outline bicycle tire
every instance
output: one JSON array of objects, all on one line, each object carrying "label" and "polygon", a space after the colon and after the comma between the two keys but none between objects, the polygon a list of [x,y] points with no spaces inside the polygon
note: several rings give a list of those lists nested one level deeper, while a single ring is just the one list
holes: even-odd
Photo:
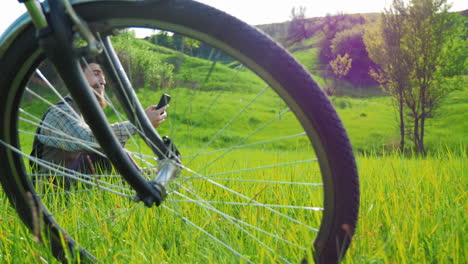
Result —
[{"label": "bicycle tire", "polygon": [[[356,228],[359,200],[359,188],[357,171],[351,146],[345,131],[332,105],[314,80],[292,57],[273,41],[257,30],[238,20],[222,12],[196,2],[180,0],[176,1],[152,1],[142,2],[120,1],[101,1],[78,3],[74,5],[78,14],[86,21],[91,24],[106,22],[120,26],[126,25],[162,28],[204,41],[236,58],[262,77],[283,99],[292,110],[304,128],[314,148],[319,161],[324,193],[324,210],[319,231],[314,242],[314,257],[317,263],[336,263],[344,256]],[[57,256],[63,260],[67,250],[79,250],[82,258],[95,259],[83,249],[79,248],[54,219],[52,215],[43,209],[42,203],[28,177],[22,157],[6,145],[19,148],[20,144],[17,136],[18,124],[18,110],[25,84],[34,69],[43,58],[35,37],[35,31],[30,23],[12,38],[0,61],[0,68],[3,74],[0,78],[0,97],[3,101],[0,105],[0,110],[2,123],[0,137],[3,142],[0,146],[0,163],[3,164],[1,182],[10,201],[27,227],[32,230],[37,229],[38,213],[43,216],[38,218],[44,221],[47,231],[52,234],[53,247]],[[67,246],[63,246],[63,236],[67,237]],[[307,261],[306,255],[302,261]]]}]

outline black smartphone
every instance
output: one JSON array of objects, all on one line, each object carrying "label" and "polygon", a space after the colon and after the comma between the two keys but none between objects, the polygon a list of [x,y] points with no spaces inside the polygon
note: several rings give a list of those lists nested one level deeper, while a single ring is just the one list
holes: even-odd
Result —
[{"label": "black smartphone", "polygon": [[160,99],[157,105],[156,109],[159,109],[163,107],[169,103],[171,99],[171,96],[167,94],[163,94]]}]

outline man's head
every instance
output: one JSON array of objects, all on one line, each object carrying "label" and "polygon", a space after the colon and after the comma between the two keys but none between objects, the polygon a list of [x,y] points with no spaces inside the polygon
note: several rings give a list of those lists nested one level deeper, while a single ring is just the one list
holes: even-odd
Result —
[{"label": "man's head", "polygon": [[105,77],[103,71],[101,67],[96,61],[89,61],[86,63],[80,63],[85,76],[91,88],[93,89],[97,99],[102,108],[106,108],[107,104],[104,97],[104,93],[106,82]]}]

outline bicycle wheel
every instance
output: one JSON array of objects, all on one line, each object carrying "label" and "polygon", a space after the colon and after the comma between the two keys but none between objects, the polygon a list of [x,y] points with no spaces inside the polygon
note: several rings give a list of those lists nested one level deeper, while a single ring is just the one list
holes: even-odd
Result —
[{"label": "bicycle wheel", "polygon": [[[38,47],[33,26],[27,22],[7,38],[1,51],[0,109],[2,124],[0,134],[1,183],[9,199],[28,228],[45,242],[51,240],[53,252],[60,258],[69,260],[74,258],[132,263],[161,261],[185,263],[206,261],[252,263],[315,261],[322,263],[337,263],[345,254],[356,226],[359,197],[357,171],[349,140],[337,115],[328,99],[306,71],[285,51],[259,31],[222,12],[193,1],[94,1],[74,4],[76,11],[96,32],[135,27],[153,28],[189,37],[211,47],[211,60],[196,58],[137,39],[128,30],[113,38],[114,44],[129,75],[142,105],[156,104],[161,93],[170,93],[173,98],[167,120],[157,131],[162,135],[168,135],[176,144],[182,155],[182,174],[170,185],[168,197],[161,207],[149,209],[131,200],[135,193],[114,172],[102,174],[98,167],[91,172],[77,175],[67,169],[30,156],[31,144],[44,112],[66,94],[66,90],[59,88],[61,81]],[[126,148],[142,169],[157,167],[157,161],[139,136],[127,141]],[[109,88],[107,115],[109,123],[126,120],[113,93]],[[44,175],[31,172],[27,162],[32,159],[52,170]],[[77,182],[71,186],[60,186],[55,179],[71,179]],[[80,139],[67,138],[76,143]],[[95,148],[91,151],[103,155]]]}]

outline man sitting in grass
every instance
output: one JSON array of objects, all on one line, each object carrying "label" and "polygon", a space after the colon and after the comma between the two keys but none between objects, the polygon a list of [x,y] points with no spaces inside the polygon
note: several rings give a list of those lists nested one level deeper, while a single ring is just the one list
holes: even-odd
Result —
[{"label": "man sitting in grass", "polygon": [[[67,96],[64,100],[49,108],[44,115],[40,127],[38,127],[34,140],[31,156],[36,157],[42,162],[47,163],[47,167],[31,160],[32,173],[45,173],[60,174],[48,167],[53,167],[62,170],[64,168],[86,174],[100,172],[110,172],[112,168],[110,161],[100,153],[93,151],[100,148],[91,130],[84,120],[78,109],[75,105],[71,97]],[[104,93],[106,82],[105,77],[100,65],[94,61],[81,64],[82,69],[91,89],[93,89],[97,99],[102,108],[105,108],[107,104],[104,97]],[[136,129],[129,121],[112,124],[111,127],[119,142],[124,146],[127,140],[133,135],[137,133]],[[167,116],[166,110],[168,106],[166,106],[156,110],[156,105],[152,105],[145,110],[147,116],[154,128],[158,128]]]}]

